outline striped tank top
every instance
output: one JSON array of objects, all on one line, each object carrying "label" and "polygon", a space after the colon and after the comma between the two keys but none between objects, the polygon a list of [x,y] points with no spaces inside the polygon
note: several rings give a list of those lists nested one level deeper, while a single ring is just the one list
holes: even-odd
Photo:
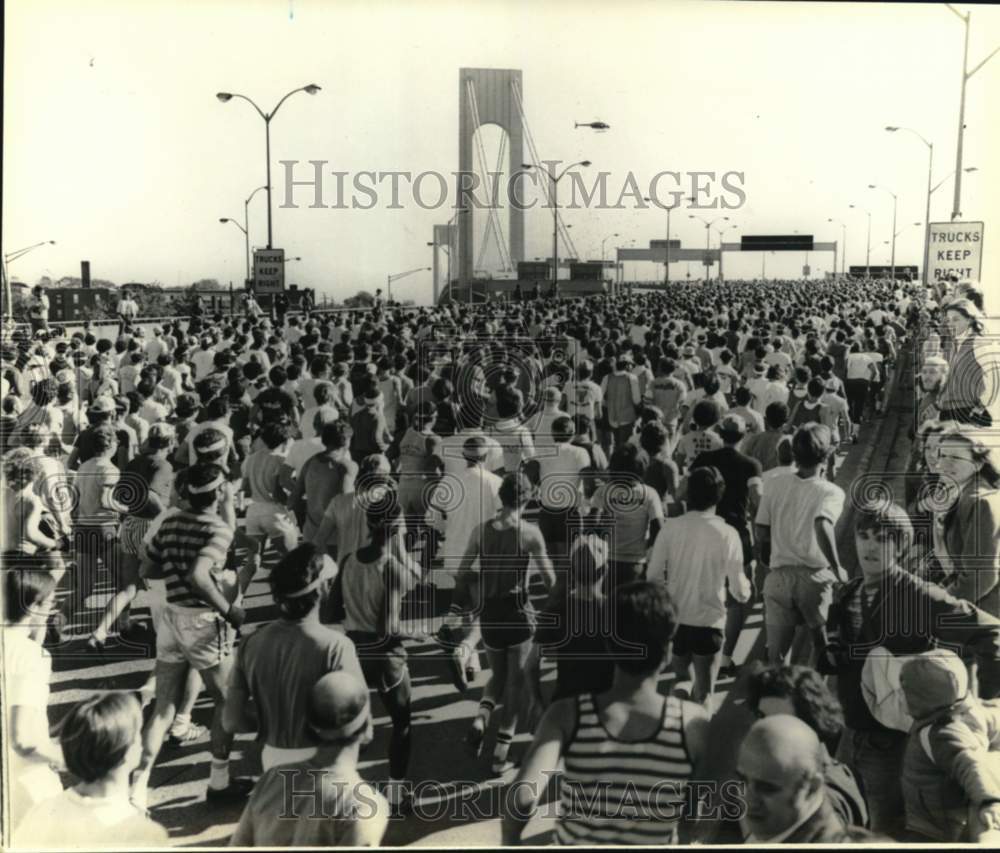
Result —
[{"label": "striped tank top", "polygon": [[693,765],[684,739],[681,700],[672,696],[665,698],[661,726],[650,738],[634,741],[623,741],[611,736],[601,722],[592,694],[577,696],[577,727],[564,755],[565,768],[560,785],[560,803],[556,839],[562,845],[658,845],[676,843],[677,826],[687,807],[689,781],[693,773]]}]

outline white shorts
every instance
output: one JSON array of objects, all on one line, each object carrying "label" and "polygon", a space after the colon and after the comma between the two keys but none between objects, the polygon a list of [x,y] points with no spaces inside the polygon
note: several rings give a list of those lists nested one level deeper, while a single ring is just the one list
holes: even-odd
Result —
[{"label": "white shorts", "polygon": [[267,502],[253,502],[247,509],[245,521],[245,533],[249,536],[274,538],[281,537],[285,540],[286,546],[289,550],[297,544],[299,533],[295,519],[289,510],[276,504]]},{"label": "white shorts", "polygon": [[167,602],[166,583],[165,579],[150,578],[145,581],[147,585],[147,593],[149,597],[149,602],[151,618],[154,632],[158,633],[160,624],[162,619],[162,615]]},{"label": "white shorts", "polygon": [[219,615],[211,610],[180,607],[168,603],[163,608],[157,633],[157,660],[166,663],[187,663],[198,671],[216,667],[231,655],[235,630]]}]

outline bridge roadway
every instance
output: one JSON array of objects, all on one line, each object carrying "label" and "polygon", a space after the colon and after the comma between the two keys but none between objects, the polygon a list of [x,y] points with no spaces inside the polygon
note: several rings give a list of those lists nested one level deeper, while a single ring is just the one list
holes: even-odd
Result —
[{"label": "bridge roadway", "polygon": [[[473,689],[461,697],[451,684],[441,649],[432,640],[407,643],[413,687],[413,752],[410,778],[419,785],[414,814],[392,820],[384,844],[462,847],[500,844],[500,810],[504,788],[516,771],[494,779],[489,768],[491,742],[477,761],[461,745],[488,673],[481,673]],[[207,738],[182,748],[165,747],[153,775],[150,803],[153,816],[167,828],[175,846],[225,845],[240,815],[240,806],[212,807],[203,802],[210,758]],[[104,655],[86,654],[81,641],[53,651],[53,680],[49,716],[53,725],[64,715],[70,704],[99,689],[139,689],[153,666],[152,636],[147,645],[127,652],[110,644]],[[841,454],[837,482],[849,492],[848,506],[838,526],[838,542],[845,565],[854,568],[850,483],[862,472],[903,470],[909,447],[907,428],[912,409],[898,400],[913,399],[906,358],[901,360],[898,373],[903,378],[893,394],[888,416],[863,426],[858,444]],[[731,777],[737,744],[753,719],[742,703],[742,684],[725,678],[718,685],[712,731],[708,779],[721,780]],[[362,754],[361,775],[372,781],[386,779],[389,718],[373,693],[376,739]],[[249,633],[275,617],[265,580],[259,576],[248,592],[249,619],[243,633]],[[758,604],[746,625],[735,656],[738,663],[762,655],[762,615]],[[250,735],[238,737],[232,771],[241,775],[260,773],[256,745]],[[555,813],[551,800],[529,827],[524,839],[544,840]],[[209,702],[204,694],[193,714],[198,722],[209,724]],[[516,756],[526,747],[531,735],[518,734],[512,753]],[[102,608],[109,594],[100,588],[88,604]],[[663,692],[676,687],[673,675],[662,676]],[[542,677],[549,683],[555,677],[552,667],[545,664]],[[136,612],[141,619],[148,610],[141,594]],[[901,480],[897,477],[889,485],[901,499]],[[440,620],[436,616],[424,629],[434,631]],[[447,577],[438,579],[442,588],[449,586]],[[273,562],[274,554],[267,555],[265,566]]]}]

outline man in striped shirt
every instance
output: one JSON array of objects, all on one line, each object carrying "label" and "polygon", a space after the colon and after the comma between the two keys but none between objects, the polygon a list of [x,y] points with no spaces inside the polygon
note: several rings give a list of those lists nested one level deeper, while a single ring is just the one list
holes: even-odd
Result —
[{"label": "man in striped shirt", "polygon": [[155,712],[143,732],[143,755],[133,781],[133,801],[144,808],[151,771],[181,696],[189,668],[198,669],[215,703],[211,734],[212,763],[207,796],[208,801],[222,801],[245,797],[253,786],[248,779],[229,779],[229,755],[234,738],[223,729],[224,699],[232,663],[233,630],[244,623],[245,612],[238,602],[242,593],[234,572],[225,570],[227,554],[233,542],[234,528],[220,517],[220,503],[227,497],[226,472],[214,463],[198,462],[188,470],[185,488],[189,509],[182,509],[165,519],[147,547],[147,560],[166,577],[166,602],[157,632],[156,689]]}]

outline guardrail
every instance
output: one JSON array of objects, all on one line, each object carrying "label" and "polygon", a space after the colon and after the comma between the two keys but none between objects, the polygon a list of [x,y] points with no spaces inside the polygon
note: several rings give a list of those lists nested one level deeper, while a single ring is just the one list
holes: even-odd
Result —
[{"label": "guardrail", "polygon": [[[48,321],[49,328],[78,329],[82,330],[87,322],[94,329],[119,326],[120,321],[116,316],[98,319]],[[178,321],[189,322],[192,318],[188,313],[154,317],[137,317],[130,325],[147,327],[157,325],[172,324]],[[308,316],[339,314],[363,313],[369,311],[371,307],[358,307],[337,306],[311,309]],[[207,313],[200,319],[211,324],[216,316],[220,316],[225,320],[237,320],[248,319],[247,314],[240,312],[227,312]],[[4,338],[8,337],[15,329],[30,329],[30,322],[13,320],[4,324]],[[409,313],[414,313],[423,306],[401,306],[397,309]],[[306,315],[300,310],[291,310],[285,313],[286,318]],[[262,316],[267,316],[273,319],[273,315],[265,311]]]}]

